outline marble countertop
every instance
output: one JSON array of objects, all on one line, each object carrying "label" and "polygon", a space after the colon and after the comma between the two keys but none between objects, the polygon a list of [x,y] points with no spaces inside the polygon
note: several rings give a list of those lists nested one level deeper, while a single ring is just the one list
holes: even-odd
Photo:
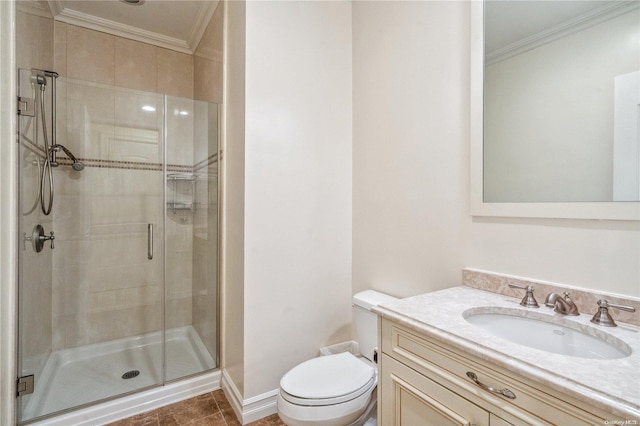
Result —
[{"label": "marble countertop", "polygon": [[[395,321],[434,340],[446,343],[468,354],[489,362],[561,392],[588,404],[593,405],[624,419],[640,421],[640,327],[618,322],[618,327],[603,327],[590,324],[591,315],[564,316],[543,305],[539,309],[526,308],[519,305],[520,299],[463,286],[459,286],[387,303],[374,307],[373,311],[385,318]],[[547,315],[560,324],[575,328],[589,327],[618,338],[628,345],[633,352],[625,358],[607,360],[582,358],[556,354],[523,346],[498,337],[466,321],[462,313],[469,309],[484,307],[522,311],[522,316],[536,316]]]}]

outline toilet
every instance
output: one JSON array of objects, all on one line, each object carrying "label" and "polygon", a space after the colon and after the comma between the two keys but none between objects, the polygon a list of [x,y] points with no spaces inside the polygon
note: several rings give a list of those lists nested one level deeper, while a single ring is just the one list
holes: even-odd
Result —
[{"label": "toilet", "polygon": [[378,316],[369,310],[374,306],[398,299],[391,296],[371,290],[367,290],[353,295],[353,317],[359,349],[363,356],[356,356],[349,352],[321,356],[304,362],[294,367],[281,378],[277,402],[278,414],[284,423],[290,426],[308,426],[312,425],[333,426],[358,426],[376,424],[370,419],[376,411],[377,368],[373,360],[378,338]]}]

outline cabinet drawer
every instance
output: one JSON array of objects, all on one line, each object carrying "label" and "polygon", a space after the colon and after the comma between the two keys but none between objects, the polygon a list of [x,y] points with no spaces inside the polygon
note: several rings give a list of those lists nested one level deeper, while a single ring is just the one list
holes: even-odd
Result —
[{"label": "cabinet drawer", "polygon": [[[479,406],[483,407],[513,423],[522,422],[533,425],[566,424],[603,425],[605,420],[613,420],[611,415],[601,416],[578,407],[579,401],[572,404],[567,396],[549,389],[544,391],[532,386],[524,377],[518,376],[466,354],[461,353],[441,342],[433,342],[403,327],[386,320],[382,320],[382,352],[387,354]],[[494,389],[507,389],[515,395],[514,400],[482,388],[468,377],[469,372],[475,374],[477,381]]]},{"label": "cabinet drawer", "polygon": [[474,404],[462,398],[458,395],[401,363],[383,354],[382,358],[380,376],[381,389],[380,396],[383,408],[380,424],[387,426],[490,426],[490,413]]}]

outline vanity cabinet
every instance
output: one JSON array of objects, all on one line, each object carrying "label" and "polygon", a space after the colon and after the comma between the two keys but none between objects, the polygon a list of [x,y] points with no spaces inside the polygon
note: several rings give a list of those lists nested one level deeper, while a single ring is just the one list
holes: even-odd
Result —
[{"label": "vanity cabinet", "polygon": [[[544,425],[602,425],[616,418],[610,414],[585,405],[555,390],[530,382],[525,378],[492,364],[459,351],[445,343],[429,339],[423,335],[383,317],[380,324],[382,353],[379,362],[379,424],[387,426],[422,426],[465,425],[469,426]],[[496,389],[507,389],[513,393],[514,399],[488,391],[469,378],[468,372],[473,373],[478,383]]]}]

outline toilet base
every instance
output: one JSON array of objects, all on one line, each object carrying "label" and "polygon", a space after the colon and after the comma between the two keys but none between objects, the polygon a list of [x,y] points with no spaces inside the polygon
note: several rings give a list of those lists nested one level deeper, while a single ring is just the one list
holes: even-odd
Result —
[{"label": "toilet base", "polygon": [[[367,421],[372,420],[376,412],[377,386],[373,391],[355,399],[350,401],[332,406],[296,406],[283,399],[279,393],[278,397],[278,414],[281,420],[288,426],[364,426]],[[367,426],[375,426],[375,424],[368,423]]]}]

